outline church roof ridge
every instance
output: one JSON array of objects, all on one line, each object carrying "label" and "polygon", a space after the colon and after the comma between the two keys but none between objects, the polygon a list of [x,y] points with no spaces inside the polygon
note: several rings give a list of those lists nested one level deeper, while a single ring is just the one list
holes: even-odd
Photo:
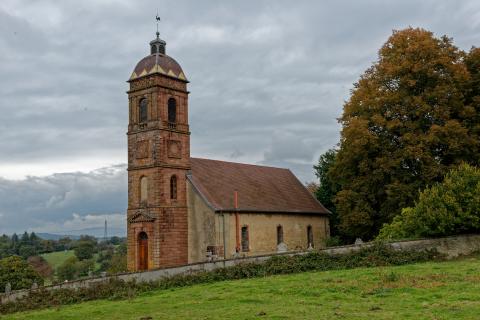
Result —
[{"label": "church roof ridge", "polygon": [[279,167],[269,165],[259,164],[255,164],[240,162],[229,161],[225,160],[213,159],[202,158],[196,157],[191,157],[191,159],[196,159],[204,161],[210,161],[219,162],[236,165],[249,166],[259,167],[268,168],[274,169],[291,171],[289,168]]}]

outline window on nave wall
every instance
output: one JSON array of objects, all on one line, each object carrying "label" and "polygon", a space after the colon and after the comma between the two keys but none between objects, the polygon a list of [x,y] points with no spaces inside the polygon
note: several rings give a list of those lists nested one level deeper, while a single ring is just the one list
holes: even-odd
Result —
[{"label": "window on nave wall", "polygon": [[277,228],[277,245],[282,243],[284,242],[283,233],[283,227],[282,225],[278,225]]},{"label": "window on nave wall", "polygon": [[308,247],[312,247],[312,249],[314,245],[313,240],[313,232],[312,227],[310,224],[307,228],[307,245]]},{"label": "window on nave wall", "polygon": [[246,252],[249,251],[249,233],[248,226],[243,226],[241,229],[241,247],[242,251]]},{"label": "window on nave wall", "polygon": [[139,121],[140,123],[147,122],[148,118],[148,102],[146,98],[142,98],[139,102]]}]

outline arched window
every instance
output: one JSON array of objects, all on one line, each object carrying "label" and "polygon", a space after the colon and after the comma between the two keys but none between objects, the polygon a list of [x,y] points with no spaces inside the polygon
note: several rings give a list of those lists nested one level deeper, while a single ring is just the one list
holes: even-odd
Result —
[{"label": "arched window", "polygon": [[308,247],[312,247],[313,249],[314,245],[313,240],[313,235],[312,226],[309,225],[307,228],[307,242],[308,240],[307,245]]},{"label": "arched window", "polygon": [[245,252],[249,251],[249,233],[248,226],[243,226],[241,229],[241,248],[243,252]]},{"label": "arched window", "polygon": [[174,98],[170,98],[168,101],[168,122],[171,123],[176,123],[176,111],[177,113],[176,106],[176,101]]},{"label": "arched window", "polygon": [[148,199],[148,179],[146,176],[142,176],[140,180],[140,202],[142,203],[146,203]]},{"label": "arched window", "polygon": [[282,243],[284,242],[283,235],[283,227],[280,225],[278,225],[277,228],[277,245]]},{"label": "arched window", "polygon": [[147,122],[148,118],[148,102],[146,98],[142,98],[139,103],[139,121],[140,123]]},{"label": "arched window", "polygon": [[174,175],[173,175],[170,180],[170,198],[173,199],[177,199],[177,177]]}]

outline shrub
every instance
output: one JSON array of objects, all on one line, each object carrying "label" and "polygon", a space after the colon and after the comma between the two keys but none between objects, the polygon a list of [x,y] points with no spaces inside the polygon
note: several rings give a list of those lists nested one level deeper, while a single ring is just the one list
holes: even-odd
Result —
[{"label": "shrub", "polygon": [[17,256],[12,256],[0,260],[0,291],[2,291],[6,286],[9,282],[12,290],[16,290],[28,288],[32,286],[34,282],[39,285],[43,285],[43,279],[26,261],[21,258]]},{"label": "shrub", "polygon": [[140,293],[158,289],[168,289],[176,287],[182,287],[196,284],[238,279],[260,277],[279,274],[286,274],[309,271],[316,271],[362,267],[367,267],[393,265],[398,265],[442,258],[436,251],[399,251],[381,244],[375,245],[344,255],[328,255],[324,253],[314,252],[303,255],[291,256],[274,256],[262,264],[252,263],[244,263],[230,267],[190,274],[178,275],[146,283],[138,283],[134,281],[127,282],[113,278],[105,282],[98,282],[86,288],[47,290],[43,288],[32,293],[28,296],[6,304],[0,305],[0,313],[7,313],[75,303],[98,299],[124,299],[131,298]]},{"label": "shrub", "polygon": [[340,246],[344,244],[342,240],[339,236],[335,236],[327,238],[326,243],[326,247]]},{"label": "shrub", "polygon": [[77,245],[74,249],[75,256],[80,260],[84,260],[91,259],[93,256],[96,250],[96,242],[89,240],[79,240]]},{"label": "shrub", "polygon": [[87,276],[91,270],[92,272],[94,268],[94,263],[93,259],[79,261],[76,256],[69,258],[61,265],[57,268],[57,275],[60,281],[67,280],[73,280],[83,276]]},{"label": "shrub", "polygon": [[49,278],[51,277],[53,273],[53,269],[52,268],[49,264],[43,257],[39,256],[32,256],[27,259],[27,261],[38,274],[44,278]]},{"label": "shrub", "polygon": [[107,270],[109,274],[114,274],[123,272],[127,271],[127,259],[126,255],[118,254],[114,254],[110,261],[110,264]]},{"label": "shrub", "polygon": [[450,171],[446,176],[442,183],[438,183],[420,193],[419,199],[413,208],[404,208],[399,216],[395,217],[392,223],[384,225],[379,234],[378,239],[400,239],[422,237],[443,236],[466,233],[472,233],[480,231],[480,169],[471,166],[467,164],[462,164],[456,169]]}]

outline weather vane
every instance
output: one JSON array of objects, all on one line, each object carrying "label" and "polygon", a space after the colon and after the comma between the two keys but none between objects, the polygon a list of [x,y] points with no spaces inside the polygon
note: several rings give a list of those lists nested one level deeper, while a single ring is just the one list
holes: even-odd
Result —
[{"label": "weather vane", "polygon": [[159,35],[159,23],[161,19],[160,18],[159,14],[158,13],[158,9],[157,12],[156,17],[157,27],[157,31],[156,33],[158,37]]}]

